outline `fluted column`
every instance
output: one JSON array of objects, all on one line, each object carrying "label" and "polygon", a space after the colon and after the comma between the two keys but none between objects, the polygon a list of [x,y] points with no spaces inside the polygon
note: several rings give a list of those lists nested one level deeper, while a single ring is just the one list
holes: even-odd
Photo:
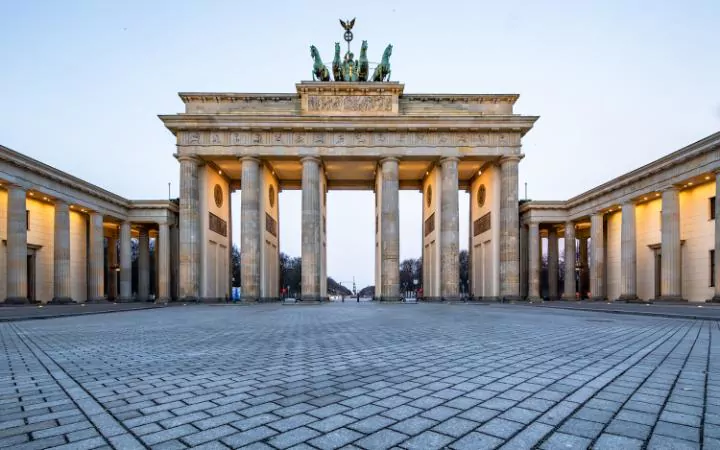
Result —
[{"label": "fluted column", "polygon": [[382,244],[381,255],[382,286],[380,296],[381,301],[385,300],[395,301],[401,299],[400,293],[399,270],[399,185],[398,162],[397,158],[386,158],[381,161],[382,181],[381,222],[381,240]]},{"label": "fluted column", "polygon": [[558,284],[559,272],[559,253],[557,227],[551,226],[548,231],[548,277],[549,299],[556,300],[559,298],[559,288]]},{"label": "fluted column", "polygon": [[132,301],[132,254],[131,231],[131,223],[125,220],[120,227],[120,294],[119,301],[124,302]]},{"label": "fluted column", "polygon": [[7,286],[5,304],[21,304],[28,303],[27,268],[27,246],[26,189],[16,185],[10,185],[6,187],[8,192],[7,229],[7,249],[6,253],[7,269]]},{"label": "fluted column", "polygon": [[59,200],[55,202],[54,235],[53,251],[54,255],[53,284],[53,298],[51,303],[56,304],[63,304],[72,303],[70,257],[71,253],[70,248],[70,213],[68,204]]},{"label": "fluted column", "polygon": [[579,275],[578,286],[578,291],[580,295],[580,298],[583,298],[588,289],[588,274],[589,276],[588,267],[588,237],[580,237],[578,240],[578,251],[580,271]]},{"label": "fluted column", "polygon": [[182,156],[178,158],[180,165],[180,193],[179,216],[179,279],[180,298],[184,301],[197,301],[199,297],[200,246],[199,188],[198,183],[198,159],[191,156]]},{"label": "fluted column", "polygon": [[158,257],[158,269],[157,273],[158,283],[158,294],[156,298],[156,303],[169,303],[171,290],[170,285],[170,232],[168,223],[159,223],[158,245],[156,245],[155,250]]},{"label": "fluted column", "polygon": [[575,273],[576,259],[575,224],[569,220],[565,225],[564,239],[565,245],[564,251],[565,255],[564,264],[564,287],[562,299],[567,300],[576,300],[576,286]]},{"label": "fluted column", "polygon": [[118,254],[117,247],[118,241],[117,237],[114,235],[107,238],[107,278],[108,282],[107,291],[107,295],[108,299],[117,300],[118,293],[117,290],[117,273],[116,268],[118,264]]},{"label": "fluted column", "polygon": [[138,244],[138,290],[137,295],[139,301],[147,301],[149,298],[150,276],[149,232],[146,228],[143,227],[139,229]]},{"label": "fluted column", "polygon": [[440,292],[443,300],[454,300],[459,298],[459,215],[458,192],[458,159],[454,157],[441,159],[441,197],[440,206],[441,210],[440,233]]},{"label": "fluted column", "polygon": [[680,227],[680,216],[679,193],[676,187],[672,186],[662,191],[661,237],[661,297],[656,300],[665,301],[683,301],[681,290],[682,286],[681,279],[681,250]]},{"label": "fluted column", "polygon": [[105,300],[104,289],[104,243],[103,214],[96,212],[89,213],[89,223],[88,278],[88,302],[101,302]]},{"label": "fluted column", "polygon": [[503,301],[520,300],[519,265],[519,206],[518,183],[518,167],[521,156],[510,156],[500,159],[501,178],[500,183],[500,286],[500,295]]},{"label": "fluted column", "polygon": [[604,276],[605,272],[604,230],[604,218],[602,213],[594,213],[591,217],[591,239],[590,262],[590,300],[603,300],[605,296]]},{"label": "fluted column", "polygon": [[619,301],[637,301],[637,259],[636,240],[635,205],[631,202],[627,202],[622,207],[621,242],[621,281]]},{"label": "fluted column", "polygon": [[260,298],[261,292],[261,233],[260,226],[261,220],[260,213],[260,160],[250,157],[245,157],[240,160],[242,165],[241,184],[241,292],[243,301],[254,302]]},{"label": "fluted column", "polygon": [[540,292],[540,239],[539,224],[536,222],[530,222],[528,234],[528,265],[529,269],[528,280],[528,301],[541,301]]},{"label": "fluted column", "polygon": [[306,157],[301,160],[302,164],[302,245],[301,249],[302,255],[301,296],[302,300],[313,301],[321,300],[320,288],[321,266],[321,232],[320,227],[322,226],[321,211],[320,160],[314,157]]},{"label": "fluted column", "polygon": [[716,180],[715,211],[714,221],[715,225],[714,265],[714,296],[710,301],[715,303],[720,301],[720,170],[715,173]]}]

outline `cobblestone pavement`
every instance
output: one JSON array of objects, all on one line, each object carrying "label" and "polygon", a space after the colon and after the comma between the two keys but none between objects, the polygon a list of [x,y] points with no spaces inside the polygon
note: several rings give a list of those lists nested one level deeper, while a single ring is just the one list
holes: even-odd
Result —
[{"label": "cobblestone pavement", "polygon": [[419,448],[423,449],[540,448],[545,449],[720,448],[720,322],[507,306],[358,304],[351,303],[316,306],[203,306],[170,308],[0,324],[0,447],[14,448],[229,448]]}]

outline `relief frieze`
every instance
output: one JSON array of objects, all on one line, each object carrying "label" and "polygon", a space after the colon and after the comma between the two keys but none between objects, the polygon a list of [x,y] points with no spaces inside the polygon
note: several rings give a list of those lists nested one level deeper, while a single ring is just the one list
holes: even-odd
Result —
[{"label": "relief frieze", "polygon": [[365,96],[353,95],[310,95],[308,98],[308,104],[307,111],[313,112],[392,112],[392,97],[384,95]]},{"label": "relief frieze", "polygon": [[520,144],[520,134],[511,132],[423,131],[380,131],[374,132],[358,131],[204,131],[188,131],[179,133],[178,140],[179,145],[194,146],[323,146],[348,147],[499,147],[516,146]]}]

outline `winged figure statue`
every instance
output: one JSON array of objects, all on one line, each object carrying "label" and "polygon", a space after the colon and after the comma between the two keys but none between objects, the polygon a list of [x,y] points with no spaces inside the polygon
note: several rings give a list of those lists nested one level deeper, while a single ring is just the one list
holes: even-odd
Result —
[{"label": "winged figure statue", "polygon": [[355,18],[351,19],[353,20],[348,20],[344,21],[341,19],[340,18],[340,23],[343,28],[347,31],[350,31],[353,27],[355,22]]}]

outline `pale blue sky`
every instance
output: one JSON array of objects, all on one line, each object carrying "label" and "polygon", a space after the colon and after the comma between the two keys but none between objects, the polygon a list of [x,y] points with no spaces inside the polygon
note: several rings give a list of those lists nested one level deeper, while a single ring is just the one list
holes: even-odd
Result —
[{"label": "pale blue sky", "polygon": [[[294,92],[294,83],[310,78],[309,44],[317,45],[326,61],[343,32],[336,19],[356,16],[355,38],[369,41],[371,59],[378,59],[386,43],[393,43],[392,74],[411,93],[520,93],[516,112],[542,117],[524,141],[525,158],[520,167],[520,184],[527,182],[531,199],[566,199],[720,129],[720,1],[692,1],[402,1],[324,2],[158,1],[5,1],[0,2],[0,143],[129,198],[166,198],[168,180],[177,196],[178,164],[172,157],[175,141],[156,116],[183,110],[177,91]],[[373,200],[370,192],[331,192],[328,199],[329,275],[343,281],[356,276],[360,287],[372,283]],[[420,194],[406,191],[401,197],[401,257],[420,256]],[[281,248],[289,254],[300,255],[299,194],[285,191],[281,196]],[[461,199],[461,247],[467,247],[467,200],[464,193]]]}]

